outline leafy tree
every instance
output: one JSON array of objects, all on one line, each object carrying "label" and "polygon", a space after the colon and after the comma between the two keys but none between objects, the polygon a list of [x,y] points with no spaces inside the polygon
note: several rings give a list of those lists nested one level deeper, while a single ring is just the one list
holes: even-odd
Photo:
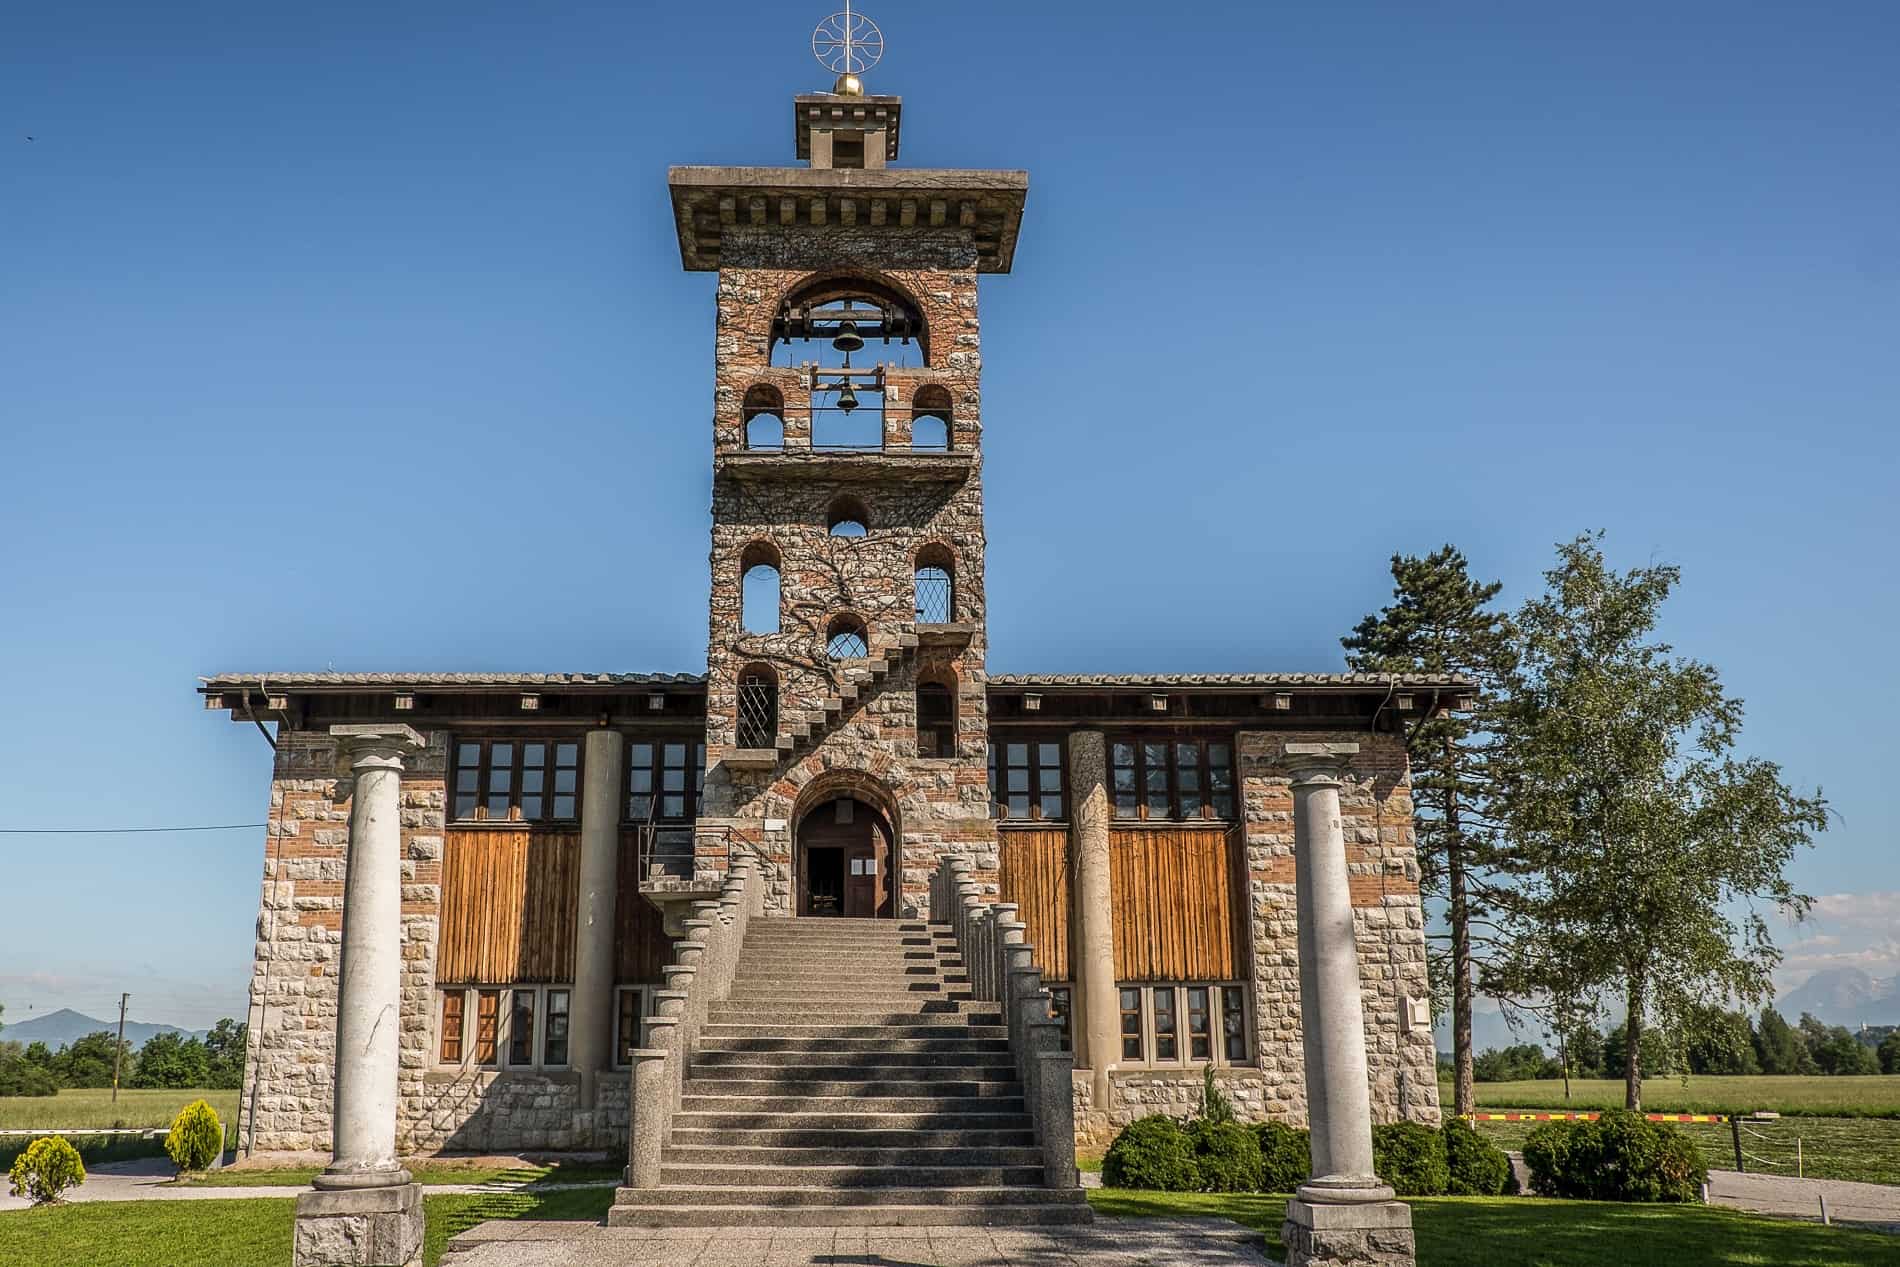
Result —
[{"label": "leafy tree", "polygon": [[1815,1066],[1821,1073],[1829,1075],[1862,1075],[1880,1073],[1879,1063],[1874,1051],[1861,1043],[1855,1035],[1844,1026],[1828,1026],[1810,1014],[1802,1014],[1798,1030],[1805,1041]]},{"label": "leafy tree", "polygon": [[1686,1052],[1688,1072],[1696,1074],[1731,1075],[1755,1074],[1761,1072],[1755,1049],[1752,1028],[1745,1013],[1714,1007],[1699,1008],[1690,1026]]},{"label": "leafy tree", "polygon": [[1489,1048],[1474,1059],[1474,1075],[1479,1082],[1501,1082],[1561,1077],[1562,1067],[1557,1060],[1547,1055],[1542,1047],[1533,1043],[1520,1043],[1503,1049]]},{"label": "leafy tree", "polygon": [[136,1069],[131,1080],[131,1086],[145,1088],[188,1088],[204,1086],[208,1073],[208,1059],[205,1045],[197,1038],[183,1038],[177,1032],[157,1033],[139,1050]]},{"label": "leafy tree", "polygon": [[1592,1025],[1581,1025],[1560,1036],[1560,1058],[1565,1064],[1568,1076],[1585,1079],[1602,1078],[1604,1066],[1604,1050],[1602,1036]]},{"label": "leafy tree", "polygon": [[57,1093],[57,1084],[48,1071],[30,1062],[18,1042],[0,1042],[0,1096],[50,1096]]},{"label": "leafy tree", "polygon": [[1761,1009],[1754,1032],[1754,1044],[1761,1073],[1774,1075],[1814,1074],[1817,1069],[1803,1037],[1772,1005]]},{"label": "leafy tree", "polygon": [[[1664,1034],[1653,1029],[1645,1029],[1640,1040],[1640,1063],[1645,1073],[1661,1075],[1676,1072],[1677,1061]],[[1602,1036],[1602,1063],[1604,1076],[1612,1078],[1621,1077],[1627,1065],[1628,1024],[1626,1020],[1606,1028]]]},{"label": "leafy tree", "polygon": [[[55,1073],[62,1086],[74,1088],[97,1088],[111,1086],[115,1051],[120,1045],[112,1032],[94,1031],[61,1048],[55,1059]],[[124,1047],[129,1057],[129,1043]]]},{"label": "leafy tree", "polygon": [[1880,1071],[1884,1074],[1900,1074],[1900,1028],[1886,1035],[1878,1047],[1877,1055]]},{"label": "leafy tree", "polygon": [[216,1089],[238,1089],[242,1087],[247,1036],[246,1026],[227,1017],[216,1022],[204,1041],[207,1057],[208,1068],[205,1086]]},{"label": "leafy tree", "polygon": [[1654,637],[1662,605],[1679,581],[1679,569],[1663,564],[1619,573],[1606,565],[1598,533],[1560,546],[1557,566],[1546,573],[1547,591],[1518,612],[1519,664],[1512,678],[1506,726],[1512,736],[1502,800],[1518,883],[1510,898],[1516,950],[1499,977],[1521,993],[1569,1002],[1593,991],[1620,990],[1627,1009],[1622,1051],[1626,1106],[1640,1110],[1645,1031],[1655,1027],[1680,1051],[1706,998],[1765,999],[1778,955],[1762,905],[1804,916],[1810,902],[1785,878],[1788,862],[1828,821],[1823,797],[1797,795],[1770,761],[1734,755],[1743,706],[1724,691],[1714,667],[1682,657]]},{"label": "leafy tree", "polygon": [[1424,557],[1393,555],[1394,601],[1377,614],[1366,616],[1342,642],[1350,668],[1359,672],[1462,674],[1476,686],[1475,708],[1453,713],[1446,698],[1432,697],[1425,716],[1407,731],[1422,892],[1447,903],[1449,950],[1433,955],[1435,976],[1450,982],[1456,1113],[1467,1114],[1474,1108],[1473,1007],[1476,963],[1488,952],[1489,877],[1495,869],[1498,840],[1491,814],[1497,690],[1512,668],[1512,644],[1506,617],[1490,607],[1502,585],[1473,580],[1463,554],[1449,544]]}]

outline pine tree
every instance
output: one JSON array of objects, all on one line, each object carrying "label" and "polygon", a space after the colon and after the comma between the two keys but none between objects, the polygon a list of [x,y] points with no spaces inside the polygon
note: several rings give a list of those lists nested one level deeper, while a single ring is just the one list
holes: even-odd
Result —
[{"label": "pine tree", "polygon": [[1424,557],[1393,555],[1394,601],[1377,614],[1366,616],[1343,642],[1349,666],[1358,672],[1461,674],[1477,688],[1470,708],[1453,712],[1449,696],[1432,698],[1425,717],[1407,731],[1422,889],[1426,896],[1446,902],[1449,946],[1433,956],[1434,976],[1448,982],[1452,1001],[1455,1110],[1466,1115],[1474,1109],[1473,1008],[1476,964],[1488,940],[1474,932],[1486,922],[1497,837],[1491,815],[1498,689],[1515,663],[1507,618],[1490,607],[1502,585],[1473,580],[1463,553],[1448,545]]},{"label": "pine tree", "polygon": [[1664,564],[1618,573],[1607,566],[1596,534],[1560,546],[1558,565],[1546,574],[1547,590],[1515,615],[1521,658],[1508,693],[1510,743],[1500,802],[1511,840],[1513,955],[1500,971],[1499,982],[1525,995],[1568,1001],[1596,991],[1621,990],[1627,1010],[1620,1043],[1628,1109],[1640,1109],[1647,1029],[1660,1031],[1666,1050],[1683,1051],[1715,1000],[1761,1001],[1771,990],[1770,973],[1779,957],[1762,907],[1776,907],[1800,917],[1810,905],[1784,875],[1794,851],[1827,825],[1822,795],[1797,795],[1770,761],[1733,755],[1743,711],[1710,665],[1679,657],[1654,637],[1662,606],[1679,581],[1679,569]]}]

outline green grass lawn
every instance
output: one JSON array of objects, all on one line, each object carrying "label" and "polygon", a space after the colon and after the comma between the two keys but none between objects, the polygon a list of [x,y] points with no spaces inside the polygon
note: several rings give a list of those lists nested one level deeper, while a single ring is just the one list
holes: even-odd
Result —
[{"label": "green grass lawn", "polygon": [[[91,1267],[283,1267],[291,1258],[294,1202],[288,1198],[94,1203],[0,1213],[0,1264],[84,1264]],[[614,1197],[611,1187],[543,1193],[528,1192],[492,1195],[441,1195],[425,1197],[425,1265],[438,1264],[449,1236],[492,1218],[599,1221]]]},{"label": "green grass lawn", "polygon": [[136,1127],[169,1127],[180,1109],[197,1098],[207,1100],[227,1127],[234,1122],[240,1093],[234,1090],[198,1090],[121,1089],[115,1105],[110,1089],[67,1089],[49,1097],[0,1097],[0,1129],[40,1129]]},{"label": "green grass lawn", "polygon": [[[1900,1237],[1845,1228],[1769,1219],[1699,1206],[1649,1206],[1512,1198],[1422,1198],[1411,1201],[1420,1267],[1481,1263],[1486,1267],[1736,1267],[1889,1267],[1900,1264]],[[1284,1256],[1279,1236],[1286,1198],[1260,1195],[1184,1194],[1096,1190],[1089,1193],[1091,1205],[1101,1214],[1120,1216],[1221,1216],[1264,1231],[1270,1257]]]},{"label": "green grass lawn", "polygon": [[[1642,1092],[1646,1112],[1748,1113],[1764,1109],[1778,1113],[1834,1117],[1900,1117],[1900,1076],[1874,1075],[1870,1076],[1692,1076],[1685,1082],[1681,1077],[1665,1076],[1646,1080]],[[1570,1098],[1566,1101],[1562,1079],[1475,1084],[1478,1109],[1592,1110],[1623,1107],[1624,1087],[1620,1080],[1572,1080]],[[1449,1107],[1452,1101],[1451,1083],[1441,1082],[1441,1102]]]},{"label": "green grass lawn", "polygon": [[[1806,1177],[1850,1180],[1900,1185],[1900,1119],[1789,1117],[1774,1122],[1744,1122],[1744,1149],[1751,1154],[1746,1167],[1751,1172],[1792,1175],[1797,1174],[1796,1139],[1801,1139],[1799,1172]],[[1706,1164],[1713,1169],[1735,1169],[1732,1131],[1728,1123],[1679,1123],[1674,1125],[1695,1140]],[[1536,1122],[1476,1122],[1478,1132],[1505,1149],[1519,1149]]]}]

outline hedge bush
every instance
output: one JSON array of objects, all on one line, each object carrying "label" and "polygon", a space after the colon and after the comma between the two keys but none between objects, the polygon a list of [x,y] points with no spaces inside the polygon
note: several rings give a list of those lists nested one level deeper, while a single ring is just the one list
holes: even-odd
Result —
[{"label": "hedge bush", "polygon": [[1493,1196],[1516,1192],[1518,1187],[1515,1173],[1505,1152],[1484,1138],[1464,1118],[1452,1117],[1446,1120],[1442,1129],[1449,1170],[1448,1195]]},{"label": "hedge bush", "polygon": [[1200,1178],[1193,1143],[1179,1122],[1166,1115],[1151,1115],[1132,1122],[1120,1132],[1105,1154],[1102,1171],[1104,1184],[1113,1187],[1185,1192],[1199,1190]]},{"label": "hedge bush", "polygon": [[1524,1156],[1532,1175],[1532,1186],[1540,1195],[1631,1202],[1697,1202],[1708,1171],[1691,1139],[1671,1125],[1647,1121],[1640,1113],[1611,1109],[1597,1119],[1546,1123],[1533,1129],[1525,1141]]},{"label": "hedge bush", "polygon": [[1373,1131],[1374,1171],[1401,1196],[1432,1196],[1445,1194],[1450,1178],[1446,1140],[1440,1131],[1413,1122],[1400,1122],[1374,1126]]},{"label": "hedge bush", "polygon": [[57,1201],[65,1189],[77,1186],[85,1180],[85,1170],[78,1151],[62,1137],[45,1137],[36,1140],[15,1159],[9,1174],[13,1196],[27,1198],[37,1205]]},{"label": "hedge bush", "polygon": [[220,1157],[223,1148],[224,1132],[215,1111],[206,1101],[200,1099],[192,1102],[179,1111],[165,1140],[166,1151],[181,1173],[205,1170]]},{"label": "hedge bush", "polygon": [[1310,1177],[1310,1137],[1308,1131],[1274,1121],[1258,1123],[1253,1128],[1262,1159],[1261,1191],[1275,1193],[1292,1193]]},{"label": "hedge bush", "polygon": [[1257,1192],[1261,1187],[1263,1167],[1260,1149],[1253,1131],[1236,1122],[1198,1119],[1189,1124],[1188,1134],[1193,1147],[1200,1192]]}]

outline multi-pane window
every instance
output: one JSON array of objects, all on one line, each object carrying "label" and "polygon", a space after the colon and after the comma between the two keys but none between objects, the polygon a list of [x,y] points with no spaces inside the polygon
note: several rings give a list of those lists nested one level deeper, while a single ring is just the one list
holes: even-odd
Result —
[{"label": "multi-pane window", "polygon": [[631,1063],[631,1052],[639,1047],[642,1039],[642,1022],[646,1013],[648,991],[641,987],[619,987],[616,994],[616,1009],[617,1023],[616,1032],[615,1063],[617,1067],[624,1067]]},{"label": "multi-pane window", "polygon": [[1059,1023],[1060,1050],[1072,1050],[1073,1043],[1072,1024],[1072,988],[1067,985],[1053,985],[1049,987],[1051,997],[1050,1012],[1051,1018]]},{"label": "multi-pane window", "polygon": [[543,1065],[563,1066],[569,1063],[568,1039],[569,1027],[569,992],[564,989],[549,989],[546,998],[546,1016],[543,1049]]},{"label": "multi-pane window", "polygon": [[1063,744],[1056,740],[1012,740],[988,744],[990,795],[1001,818],[1064,821],[1066,814]]},{"label": "multi-pane window", "polygon": [[1118,739],[1109,746],[1115,815],[1119,818],[1159,820],[1234,819],[1236,810],[1231,743],[1221,741],[1150,739]]},{"label": "multi-pane window", "polygon": [[536,991],[532,989],[517,989],[512,992],[510,1019],[509,1064],[514,1067],[533,1064]]},{"label": "multi-pane window", "polygon": [[628,772],[627,819],[632,822],[692,820],[695,816],[704,779],[705,743],[691,739],[681,739],[643,740],[628,744],[629,765]]},{"label": "multi-pane window", "polygon": [[1245,1063],[1251,1058],[1245,988],[1235,983],[1190,983],[1186,984],[1123,984],[1119,989],[1122,1063],[1155,1065],[1204,1064],[1230,1065]]},{"label": "multi-pane window", "polygon": [[518,821],[570,821],[577,818],[579,802],[580,745],[576,742],[529,739],[468,739],[456,743],[453,782],[455,793],[454,816],[457,820]]}]

